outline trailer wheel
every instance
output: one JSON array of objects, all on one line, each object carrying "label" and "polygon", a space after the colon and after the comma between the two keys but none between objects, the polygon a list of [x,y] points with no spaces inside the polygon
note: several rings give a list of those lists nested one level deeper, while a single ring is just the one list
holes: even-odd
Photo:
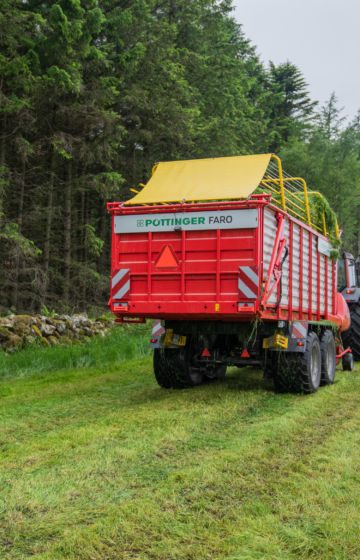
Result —
[{"label": "trailer wheel", "polygon": [[279,359],[280,355],[279,352],[269,351],[267,351],[265,362],[263,370],[264,370],[264,378],[267,379],[274,379],[278,372],[279,366]]},{"label": "trailer wheel", "polygon": [[346,353],[342,358],[342,365],[343,371],[353,371],[354,367],[354,358],[352,353]]},{"label": "trailer wheel", "polygon": [[304,353],[298,353],[282,352],[279,356],[279,365],[274,377],[274,383],[275,389],[279,392],[308,393],[313,393],[319,388],[321,379],[321,354],[320,343],[318,337],[313,331],[307,334],[306,345],[306,349]]},{"label": "trailer wheel", "polygon": [[221,380],[225,378],[227,369],[227,364],[221,364],[217,366],[208,371],[205,371],[205,377],[210,380]]},{"label": "trailer wheel", "polygon": [[194,386],[201,384],[203,380],[203,374],[191,365],[191,355],[188,347],[179,349],[177,348],[166,348],[154,349],[153,363],[155,378],[159,385],[164,388],[182,388]]},{"label": "trailer wheel", "polygon": [[334,383],[335,376],[336,372],[336,345],[334,337],[332,332],[330,329],[326,329],[322,337],[320,342],[321,356],[321,385],[326,385]]},{"label": "trailer wheel", "polygon": [[172,388],[174,384],[173,376],[171,370],[168,366],[165,354],[165,349],[159,348],[155,348],[153,354],[153,369],[156,380],[159,385],[164,388]]},{"label": "trailer wheel", "polygon": [[277,356],[277,366],[274,362],[271,368],[267,368],[266,374],[270,374],[273,379],[275,391],[281,393],[298,393],[302,391],[301,377],[298,375],[297,366],[298,359],[296,354],[281,352],[276,352]]},{"label": "trailer wheel", "polygon": [[350,347],[352,351],[354,360],[359,361],[360,359],[360,303],[350,305],[351,324],[350,329],[342,333],[342,337],[343,343],[344,348]]},{"label": "trailer wheel", "polygon": [[216,379],[221,380],[225,378],[227,371],[227,364],[221,364],[221,365],[216,368],[215,367],[216,375]]}]

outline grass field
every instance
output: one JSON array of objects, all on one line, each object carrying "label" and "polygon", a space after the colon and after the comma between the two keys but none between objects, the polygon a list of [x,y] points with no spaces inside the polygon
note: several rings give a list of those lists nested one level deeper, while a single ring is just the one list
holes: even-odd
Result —
[{"label": "grass field", "polygon": [[1,428],[0,433],[0,559],[6,559],[171,560],[360,559],[360,367],[353,373],[338,371],[336,384],[310,396],[276,395],[263,380],[261,371],[232,369],[224,382],[181,391],[164,391],[154,383],[144,330],[119,329],[108,338],[69,348],[30,349],[11,356],[0,355]]}]

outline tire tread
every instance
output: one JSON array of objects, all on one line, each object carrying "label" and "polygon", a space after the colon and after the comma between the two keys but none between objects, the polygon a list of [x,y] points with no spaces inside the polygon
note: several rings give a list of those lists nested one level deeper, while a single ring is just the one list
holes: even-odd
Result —
[{"label": "tire tread", "polygon": [[309,394],[314,392],[318,389],[313,387],[308,366],[309,365],[310,351],[313,343],[312,341],[318,339],[317,334],[311,331],[307,334],[306,349],[304,353],[281,352],[279,356],[278,368],[274,370],[273,375],[275,390],[282,393],[286,392],[295,393],[302,393]]},{"label": "tire tread", "polygon": [[350,310],[351,320],[351,325],[349,330],[345,331],[342,335],[342,337],[344,348],[351,347],[355,362],[356,361],[360,361],[360,303],[351,306]]}]

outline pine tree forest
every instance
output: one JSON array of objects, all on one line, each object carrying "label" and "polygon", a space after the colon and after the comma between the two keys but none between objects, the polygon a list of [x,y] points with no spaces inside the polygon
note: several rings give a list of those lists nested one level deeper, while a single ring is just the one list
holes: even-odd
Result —
[{"label": "pine tree forest", "polygon": [[109,289],[109,260],[110,222],[105,202],[130,198],[129,189],[148,179],[156,161],[274,152],[282,156],[287,171],[306,178],[311,188],[321,191],[336,211],[343,233],[343,247],[357,255],[360,250],[360,112],[354,120],[345,119],[334,92],[323,107],[309,96],[306,78],[295,65],[286,60],[280,65],[262,63],[256,50],[234,18],[231,0],[53,0],[0,0],[0,311],[37,311],[43,308],[66,311],[87,310],[105,308]]}]

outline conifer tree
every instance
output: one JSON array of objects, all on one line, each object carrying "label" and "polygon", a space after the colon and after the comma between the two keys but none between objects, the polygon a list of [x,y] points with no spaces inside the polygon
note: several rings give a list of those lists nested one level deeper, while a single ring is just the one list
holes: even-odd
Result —
[{"label": "conifer tree", "polygon": [[289,140],[291,136],[297,136],[304,137],[304,133],[308,130],[309,125],[313,118],[317,102],[311,100],[306,81],[299,69],[292,63],[286,62],[277,66],[270,61],[269,75],[269,87],[272,93],[272,99],[269,115],[272,127],[270,146],[273,151],[277,151]]}]

